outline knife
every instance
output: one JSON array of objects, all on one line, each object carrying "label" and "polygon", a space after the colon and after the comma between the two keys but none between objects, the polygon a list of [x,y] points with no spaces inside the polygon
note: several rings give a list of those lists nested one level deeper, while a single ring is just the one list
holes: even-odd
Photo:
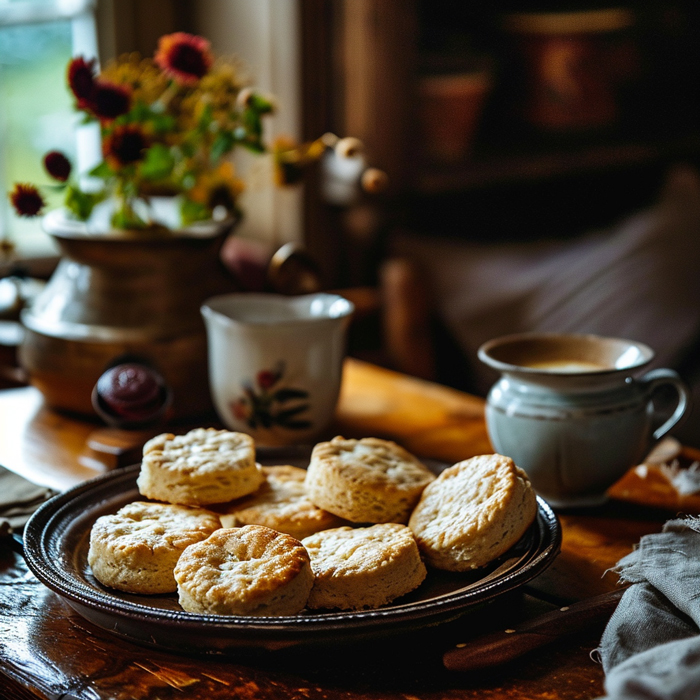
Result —
[{"label": "knife", "polygon": [[565,636],[591,628],[596,625],[604,625],[615,610],[626,588],[621,588],[562,607],[529,620],[512,629],[508,629],[492,633],[461,643],[455,644],[443,654],[443,665],[447,670],[463,672],[493,667],[515,660],[528,652],[551,643]]}]

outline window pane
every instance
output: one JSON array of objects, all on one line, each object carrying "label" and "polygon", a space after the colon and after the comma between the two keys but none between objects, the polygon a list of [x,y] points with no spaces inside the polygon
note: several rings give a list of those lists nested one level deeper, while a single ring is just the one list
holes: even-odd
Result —
[{"label": "window pane", "polygon": [[0,0],[0,25],[19,24],[25,24],[30,22],[51,21],[63,18],[67,18],[93,10],[95,5],[95,0]]},{"label": "window pane", "polygon": [[[0,184],[3,194],[10,190],[15,182],[29,182],[40,185],[51,183],[42,166],[43,155],[49,150],[60,149],[75,163],[75,140],[74,131],[78,117],[72,107],[72,101],[66,87],[66,68],[72,54],[72,33],[70,19],[37,24],[0,26]],[[0,231],[8,231],[22,255],[49,254],[53,249],[49,240],[41,231],[38,219],[19,218],[13,212],[5,195],[0,200]],[[53,192],[48,198],[50,207],[61,203],[61,195]]]}]

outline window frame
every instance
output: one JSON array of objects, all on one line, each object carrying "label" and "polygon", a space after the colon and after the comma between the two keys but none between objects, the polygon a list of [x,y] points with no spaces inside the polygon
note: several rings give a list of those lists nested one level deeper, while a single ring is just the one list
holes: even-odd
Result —
[{"label": "window frame", "polygon": [[[24,2],[3,3],[0,1],[0,27],[27,25],[69,20],[71,24],[72,55],[83,55],[89,58],[98,57],[97,0],[54,0],[50,2],[39,3],[28,0]],[[48,251],[45,255],[32,256],[20,254],[7,261],[0,261],[0,278],[19,270],[29,275],[44,276],[55,266],[59,256]],[[78,169],[83,170],[99,157],[99,141],[88,131],[79,129],[76,135],[78,159]],[[10,188],[12,183],[4,181],[2,160],[0,157],[0,181],[3,197]],[[6,137],[0,127],[0,139]],[[4,223],[0,221],[0,229]],[[4,234],[0,230],[0,238]]]}]

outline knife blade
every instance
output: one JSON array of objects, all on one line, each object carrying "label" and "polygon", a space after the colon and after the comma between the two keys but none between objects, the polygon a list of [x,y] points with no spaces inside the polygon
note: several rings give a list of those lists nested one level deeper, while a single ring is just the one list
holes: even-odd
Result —
[{"label": "knife blade", "polygon": [[443,665],[447,670],[463,672],[492,667],[512,661],[533,650],[549,644],[558,639],[590,628],[597,624],[603,625],[613,613],[626,589],[621,588],[556,609],[527,621],[514,628],[491,633],[454,645],[443,654]]}]

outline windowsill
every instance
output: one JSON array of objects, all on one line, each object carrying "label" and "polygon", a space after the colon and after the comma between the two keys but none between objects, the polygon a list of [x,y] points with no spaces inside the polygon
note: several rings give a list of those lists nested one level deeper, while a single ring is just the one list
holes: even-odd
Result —
[{"label": "windowsill", "polygon": [[50,255],[52,256],[32,257],[19,258],[9,262],[4,262],[0,263],[0,278],[6,277],[12,275],[18,275],[41,279],[48,279],[54,271],[59,260],[59,255]]}]

